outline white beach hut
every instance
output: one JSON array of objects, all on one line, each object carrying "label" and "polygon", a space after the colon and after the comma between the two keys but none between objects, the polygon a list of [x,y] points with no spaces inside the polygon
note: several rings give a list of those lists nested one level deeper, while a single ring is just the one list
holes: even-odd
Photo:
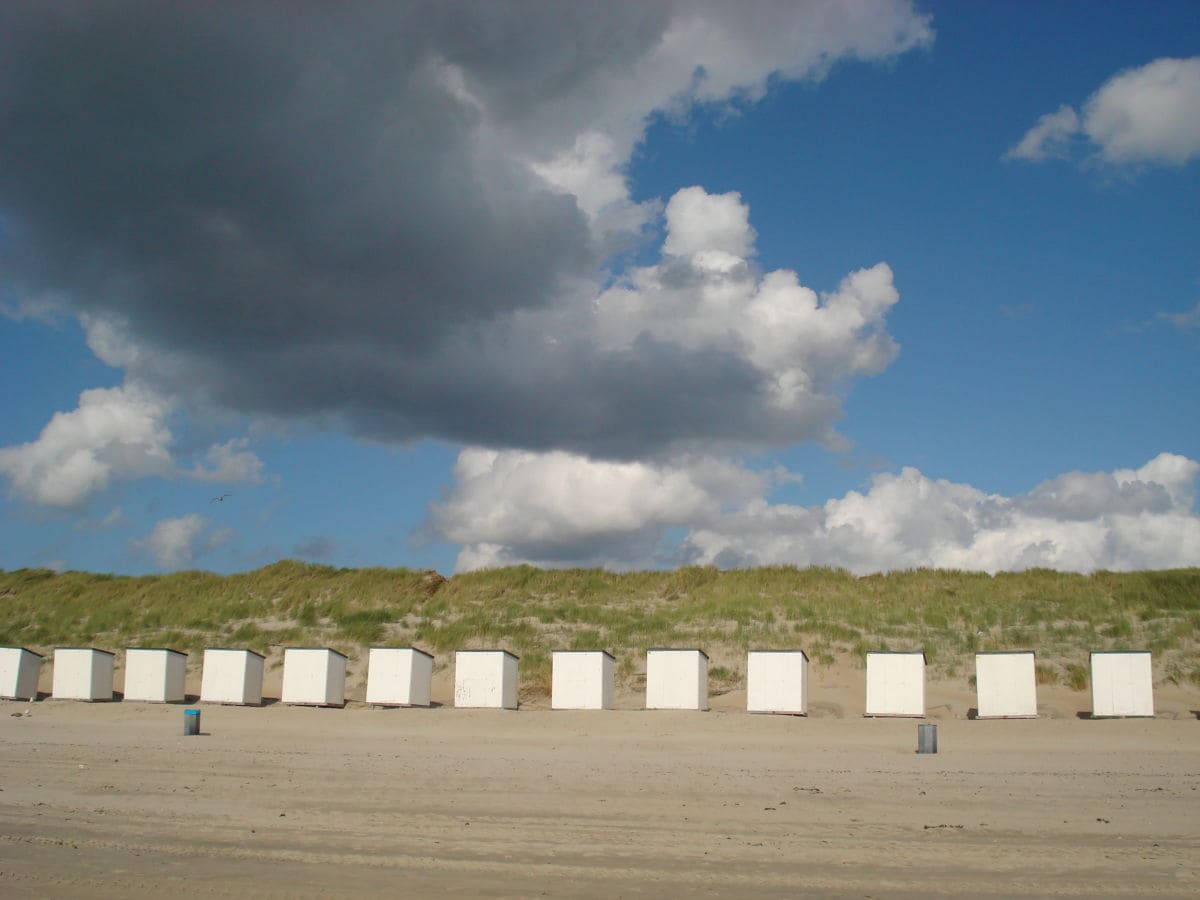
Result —
[{"label": "white beach hut", "polygon": [[504,650],[459,650],[455,656],[455,674],[454,703],[456,707],[517,709],[518,703],[518,657]]},{"label": "white beach hut", "polygon": [[113,699],[114,654],[108,651],[92,648],[56,648],[54,652],[52,684],[52,697],[56,699],[67,699],[89,701],[109,701]]},{"label": "white beach hut", "polygon": [[904,717],[924,717],[925,711],[924,674],[926,659],[923,652],[897,652],[871,651],[866,654],[866,704],[865,715],[869,717],[899,716]]},{"label": "white beach hut", "polygon": [[606,651],[576,650],[558,650],[552,652],[552,684],[551,709],[612,709],[614,704],[615,670],[615,657]]},{"label": "white beach hut", "polygon": [[32,700],[36,698],[38,683],[43,657],[35,652],[24,648],[14,647],[2,647],[0,651],[0,699]]},{"label": "white beach hut", "polygon": [[646,709],[669,709],[708,710],[708,692],[707,688],[709,659],[704,651],[697,649],[678,649],[655,648],[647,650],[646,667]]},{"label": "white beach hut", "polygon": [[236,705],[260,705],[262,701],[262,691],[265,657],[248,649],[209,648],[204,651],[200,701]]},{"label": "white beach hut", "polygon": [[1091,656],[1092,716],[1097,717],[1154,717],[1152,660],[1150,651],[1095,651]]},{"label": "white beach hut", "polygon": [[343,707],[345,703],[345,687],[347,656],[330,648],[286,648],[284,655],[281,701],[285,704],[333,707]]},{"label": "white beach hut", "polygon": [[747,711],[754,713],[768,713],[808,715],[808,659],[803,650],[758,650],[747,653]]},{"label": "white beach hut", "polygon": [[126,648],[124,697],[125,701],[168,702],[184,702],[186,698],[185,690],[187,654],[170,649],[152,648]]},{"label": "white beach hut", "polygon": [[976,666],[977,718],[1037,718],[1037,702],[1035,656],[1033,651],[977,652],[975,661]]},{"label": "white beach hut", "polygon": [[431,706],[431,692],[434,657],[424,651],[410,647],[406,648],[370,648],[368,660],[368,676],[365,699],[368,704],[384,706]]}]

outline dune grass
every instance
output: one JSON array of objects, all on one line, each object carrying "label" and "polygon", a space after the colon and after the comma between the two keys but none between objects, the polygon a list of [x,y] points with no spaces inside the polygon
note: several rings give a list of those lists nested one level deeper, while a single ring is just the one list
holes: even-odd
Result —
[{"label": "dune grass", "polygon": [[860,666],[866,650],[924,650],[934,677],[970,677],[974,652],[1030,648],[1038,653],[1038,682],[1085,689],[1090,650],[1150,649],[1158,681],[1200,684],[1200,569],[1082,575],[1040,570],[995,575],[941,570],[915,570],[859,577],[838,569],[777,567],[724,571],[709,567],[619,574],[600,570],[544,570],[523,566],[469,573],[446,579],[436,573],[401,569],[343,569],[284,561],[257,570],[225,577],[202,572],[136,577],[39,570],[0,571],[0,645],[23,645],[44,653],[56,646],[167,646],[195,653],[208,646],[242,646],[267,654],[286,646],[328,645],[356,659],[371,645],[419,645],[435,653],[443,665],[456,648],[500,647],[520,655],[523,690],[536,693],[548,692],[551,650],[601,648],[616,654],[621,680],[636,685],[647,648],[659,646],[703,647],[712,659],[711,684],[718,692],[743,683],[746,649],[805,649],[816,666],[847,657]]}]

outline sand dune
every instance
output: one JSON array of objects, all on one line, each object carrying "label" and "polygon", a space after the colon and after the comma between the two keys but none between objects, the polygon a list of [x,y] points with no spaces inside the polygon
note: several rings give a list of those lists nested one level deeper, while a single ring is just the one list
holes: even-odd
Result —
[{"label": "sand dune", "polygon": [[866,720],[857,715],[854,670],[824,673],[812,718],[752,716],[738,710],[738,694],[717,697],[710,713],[640,711],[629,694],[616,712],[553,712],[528,704],[518,712],[451,709],[408,710],[202,707],[203,737],[183,738],[180,707],[142,704],[0,703],[0,894],[21,897],[146,897],[175,891],[214,897],[411,895],[428,891],[466,896],[656,896],[675,889],[696,896],[1138,895],[1195,896],[1200,890],[1200,729],[1184,691],[1160,701],[1164,716],[1151,720],[1080,721],[1074,714],[1087,694],[1042,692],[1051,705],[1039,720],[982,722],[963,718],[972,694],[953,685],[930,685],[931,711],[939,722],[940,754],[917,756],[913,720]]}]

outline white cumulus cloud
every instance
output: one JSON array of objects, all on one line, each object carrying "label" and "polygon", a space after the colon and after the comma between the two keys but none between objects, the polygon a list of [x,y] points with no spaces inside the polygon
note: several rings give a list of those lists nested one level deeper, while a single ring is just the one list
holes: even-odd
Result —
[{"label": "white cumulus cloud", "polygon": [[665,210],[668,232],[663,248],[666,254],[684,257],[697,253],[725,253],[737,257],[746,257],[751,255],[755,234],[749,223],[749,210],[738,193],[710,194],[701,187],[693,186],[678,191],[670,200]]},{"label": "white cumulus cloud", "polygon": [[840,565],[858,573],[925,566],[989,571],[1016,570],[1038,566],[1074,571],[1158,568],[1200,564],[1200,519],[1193,510],[1194,486],[1200,463],[1174,454],[1162,454],[1140,469],[1101,473],[1068,473],[1038,486],[1027,494],[1011,497],[988,494],[968,485],[932,479],[913,468],[876,476],[865,493],[853,492],[818,507],[800,508],[758,503],[721,522],[720,527],[696,530],[688,539],[700,561],[751,564],[779,563]]},{"label": "white cumulus cloud", "polygon": [[1015,146],[1007,152],[1006,157],[1034,161],[1056,158],[1069,158],[1072,141],[1078,136],[1080,129],[1079,117],[1074,108],[1068,105],[1064,105],[1054,112],[1043,115]]},{"label": "white cumulus cloud", "polygon": [[765,491],[765,476],[719,460],[701,458],[673,464],[599,461],[560,451],[542,453],[465,448],[455,465],[455,486],[450,495],[432,510],[433,524],[442,537],[464,544],[455,568],[462,570],[524,562],[549,563],[583,563],[621,568],[652,564],[659,533],[665,528],[715,518],[729,503],[742,503]]},{"label": "white cumulus cloud", "polygon": [[1200,519],[1194,509],[1199,462],[1165,452],[1140,468],[1103,473],[1068,472],[1015,497],[990,494],[969,485],[930,478],[914,468],[876,475],[868,488],[809,507],[769,502],[768,495],[779,474],[752,472],[733,463],[712,459],[653,464],[610,464],[566,454],[500,453],[464,450],[451,494],[435,511],[434,524],[444,537],[464,543],[458,562],[459,570],[529,561],[541,565],[596,565],[627,568],[682,561],[730,567],[780,564],[841,566],[860,573],[925,566],[993,571],[1046,567],[1074,571],[1162,568],[1200,564]]},{"label": "white cumulus cloud", "polygon": [[197,514],[190,514],[179,517],[160,520],[149,534],[130,543],[131,550],[137,555],[149,558],[157,568],[165,570],[176,570],[190,565],[198,549],[208,523],[205,518]]},{"label": "white cumulus cloud", "polygon": [[169,406],[153,392],[129,385],[82,391],[76,410],[55,413],[35,441],[0,449],[0,472],[7,476],[14,491],[28,501],[48,506],[75,507],[108,485],[111,479],[168,475],[173,468],[169,448],[172,437],[165,422]]},{"label": "white cumulus cloud", "polygon": [[6,476],[14,493],[29,503],[64,509],[77,508],[115,482],[154,477],[170,478],[182,475],[213,482],[261,482],[262,462],[247,446],[247,439],[239,438],[211,446],[204,452],[202,461],[183,471],[172,454],[173,436],[167,422],[173,411],[172,402],[144,386],[128,383],[118,387],[83,390],[75,410],[56,412],[34,441],[0,448],[0,475]]},{"label": "white cumulus cloud", "polygon": [[1084,106],[1084,129],[1092,141],[1099,147],[1102,158],[1111,163],[1148,162],[1181,165],[1200,155],[1200,56],[1187,59],[1160,59],[1140,68],[1121,73],[1106,83]]},{"label": "white cumulus cloud", "polygon": [[[795,272],[783,269],[762,274],[750,262],[755,234],[749,223],[749,210],[736,193],[713,195],[696,186],[678,191],[667,205],[667,233],[660,263],[635,269],[595,300],[589,321],[549,324],[542,333],[592,331],[592,345],[613,354],[625,352],[652,353],[654,348],[669,348],[733,365],[754,385],[728,419],[747,443],[819,438],[832,441],[832,423],[838,414],[840,389],[854,377],[879,373],[896,357],[899,347],[887,332],[884,318],[899,298],[890,268],[883,263],[849,274],[835,291],[823,295],[801,284]],[[722,433],[719,426],[709,426],[709,438]],[[669,421],[673,413],[664,409],[659,415]]]},{"label": "white cumulus cloud", "polygon": [[1102,85],[1083,105],[1079,112],[1069,105],[1042,117],[1005,156],[1033,161],[1070,156],[1073,144],[1085,141],[1091,144],[1093,158],[1115,165],[1156,163],[1166,165],[1183,165],[1200,156],[1200,56],[1185,59],[1161,58],[1143,66],[1118,73]]},{"label": "white cumulus cloud", "polygon": [[206,481],[226,483],[258,483],[262,481],[263,462],[255,453],[247,449],[250,440],[244,437],[234,439],[209,447],[205,453],[203,463],[196,465],[189,473],[195,478]]}]

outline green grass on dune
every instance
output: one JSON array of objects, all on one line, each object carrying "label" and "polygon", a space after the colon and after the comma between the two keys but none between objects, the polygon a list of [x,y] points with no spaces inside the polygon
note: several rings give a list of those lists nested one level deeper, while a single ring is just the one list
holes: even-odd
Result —
[{"label": "green grass on dune", "polygon": [[39,570],[0,571],[0,645],[22,645],[44,653],[56,646],[168,646],[196,653],[209,646],[240,646],[266,653],[284,646],[328,645],[358,659],[366,646],[417,644],[443,657],[460,648],[501,646],[522,656],[522,682],[527,690],[548,690],[551,650],[604,648],[617,655],[623,680],[633,683],[648,647],[697,645],[710,653],[714,689],[736,687],[743,677],[746,649],[804,649],[818,666],[875,649],[924,650],[934,676],[969,677],[975,651],[1033,649],[1038,653],[1038,682],[1085,688],[1087,656],[1090,650],[1148,649],[1154,652],[1157,680],[1200,684],[1200,569],[1082,575],[1040,570],[995,575],[927,569],[857,577],[841,569],[777,567],[724,571],[709,567],[620,574],[599,570],[543,570],[525,566],[468,573],[446,579],[436,573],[401,569],[343,569],[286,561],[230,577],[198,572],[136,577]]}]

